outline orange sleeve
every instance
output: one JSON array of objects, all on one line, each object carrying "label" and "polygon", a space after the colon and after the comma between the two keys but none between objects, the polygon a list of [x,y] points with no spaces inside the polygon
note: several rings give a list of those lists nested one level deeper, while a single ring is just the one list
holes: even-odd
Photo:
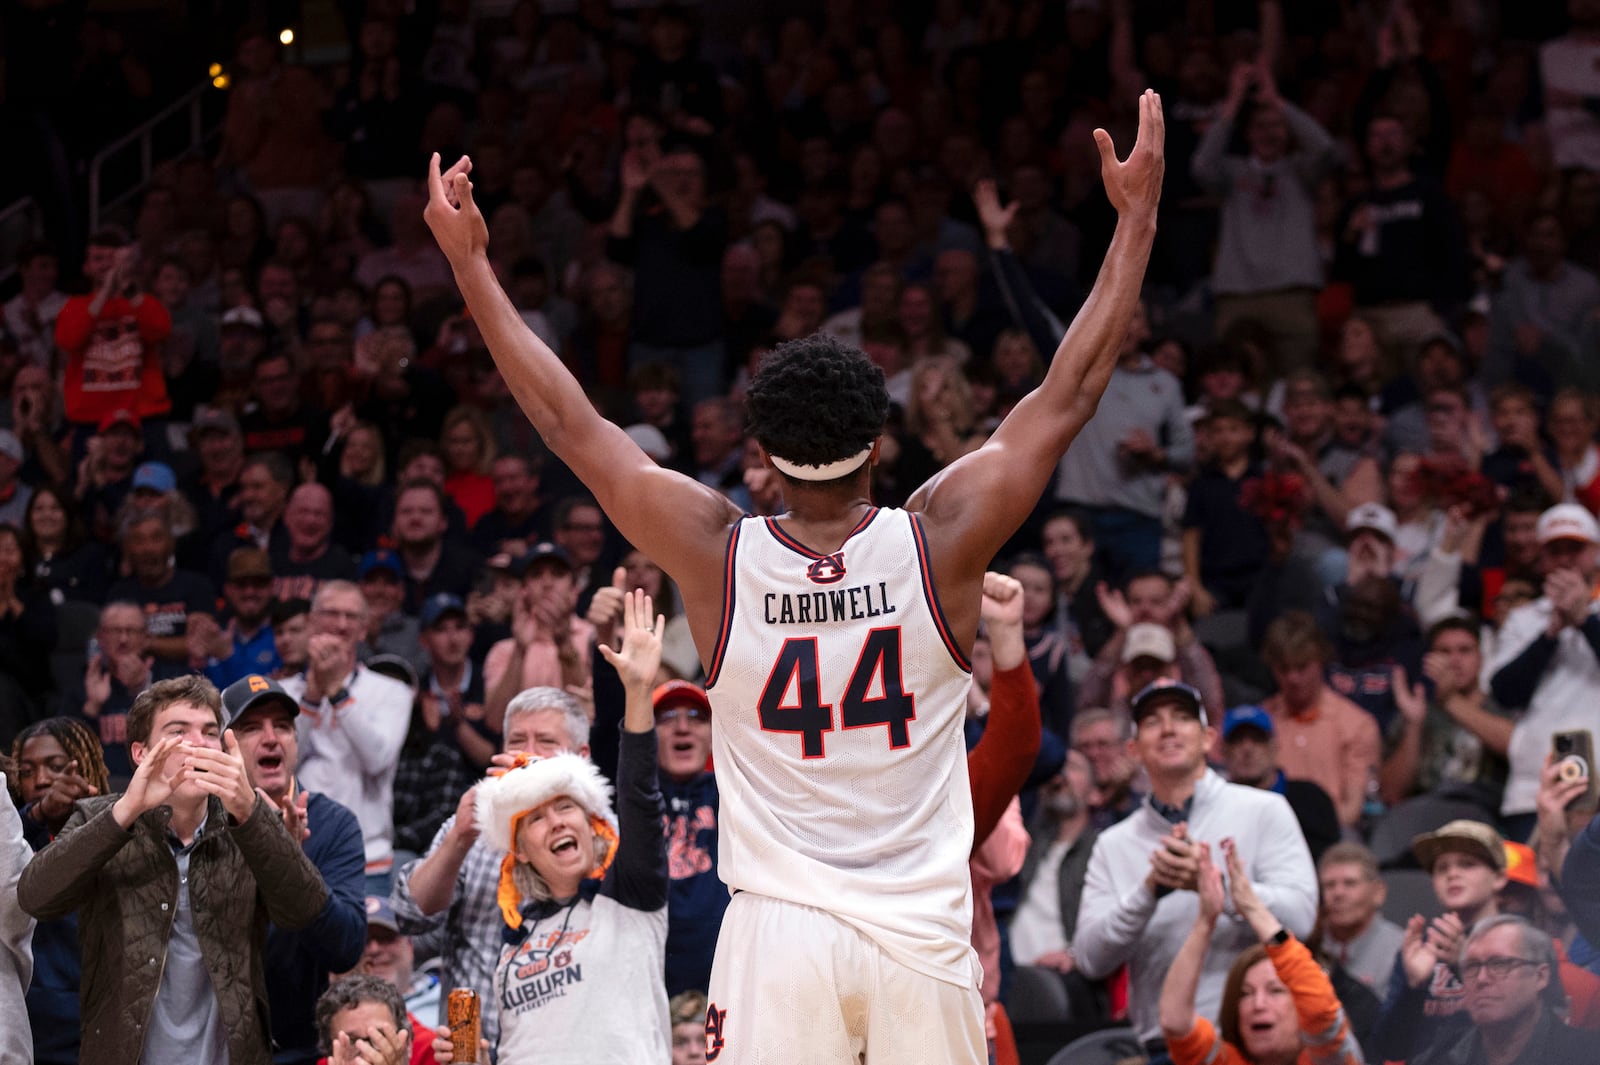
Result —
[{"label": "orange sleeve", "polygon": [[1268,945],[1267,952],[1278,975],[1288,987],[1293,998],[1303,1040],[1311,1059],[1329,1065],[1359,1065],[1363,1060],[1339,1000],[1328,978],[1304,944],[1292,936],[1281,946]]},{"label": "orange sleeve", "polygon": [[1600,1029],[1600,976],[1563,959],[1559,965],[1561,982],[1569,1000],[1569,1015],[1566,1021],[1571,1027],[1588,1030]]},{"label": "orange sleeve", "polygon": [[1167,1040],[1167,1051],[1175,1065],[1249,1065],[1234,1047],[1224,1042],[1216,1032],[1212,1023],[1204,1017],[1196,1016],[1194,1027],[1182,1037]]}]

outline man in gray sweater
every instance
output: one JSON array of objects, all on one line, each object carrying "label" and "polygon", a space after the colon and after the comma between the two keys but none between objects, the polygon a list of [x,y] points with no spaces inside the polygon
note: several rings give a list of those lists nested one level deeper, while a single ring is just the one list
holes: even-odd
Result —
[{"label": "man in gray sweater", "polygon": [[[1221,839],[1231,835],[1257,894],[1288,931],[1305,940],[1316,915],[1318,885],[1310,854],[1288,803],[1277,793],[1228,783],[1207,767],[1205,757],[1214,737],[1199,693],[1189,685],[1162,680],[1139,692],[1131,705],[1137,732],[1130,746],[1149,776],[1151,793],[1137,811],[1099,835],[1088,864],[1073,947],[1078,970],[1091,979],[1104,979],[1123,963],[1129,966],[1130,1023],[1154,1059],[1165,1052],[1156,1008],[1163,979],[1196,916],[1200,847],[1209,845],[1218,854]],[[1200,977],[1196,1003],[1200,1015],[1216,1017],[1226,976],[1235,956],[1257,941],[1249,926],[1225,911]]]},{"label": "man in gray sweater", "polygon": [[[1211,283],[1216,299],[1216,331],[1221,336],[1236,322],[1251,318],[1270,331],[1283,367],[1291,369],[1314,366],[1318,341],[1315,297],[1323,282],[1323,268],[1315,232],[1315,188],[1342,161],[1338,145],[1311,116],[1280,97],[1270,71],[1263,65],[1238,65],[1219,114],[1198,144],[1190,166],[1196,182],[1222,199],[1219,237]],[[1248,156],[1228,154],[1240,119],[1244,122]]]}]

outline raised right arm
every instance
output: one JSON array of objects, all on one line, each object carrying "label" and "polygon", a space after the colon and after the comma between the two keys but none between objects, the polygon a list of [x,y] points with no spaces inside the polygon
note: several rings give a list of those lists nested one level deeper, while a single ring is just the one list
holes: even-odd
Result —
[{"label": "raised right arm", "polygon": [[716,490],[654,463],[618,426],[599,415],[561,360],[528,328],[496,278],[487,255],[487,225],[472,199],[466,158],[441,175],[437,153],[431,158],[428,178],[430,197],[424,216],[453,269],[456,282],[502,376],[526,416],[548,446],[585,483],[625,539],[644,548],[672,577],[700,585],[716,581],[727,527],[740,517],[739,510]]}]

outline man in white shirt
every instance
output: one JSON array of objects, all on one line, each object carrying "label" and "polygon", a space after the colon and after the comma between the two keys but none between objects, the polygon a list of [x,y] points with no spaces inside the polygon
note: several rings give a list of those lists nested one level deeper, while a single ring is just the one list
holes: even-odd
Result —
[{"label": "man in white shirt", "polygon": [[335,580],[322,585],[313,601],[306,671],[283,681],[284,689],[299,701],[302,713],[297,723],[300,748],[299,779],[305,790],[322,793],[354,812],[361,827],[366,851],[367,894],[388,895],[393,865],[393,782],[411,717],[412,692],[402,683],[358,665],[355,651],[367,625],[368,606],[359,588],[351,582]]}]

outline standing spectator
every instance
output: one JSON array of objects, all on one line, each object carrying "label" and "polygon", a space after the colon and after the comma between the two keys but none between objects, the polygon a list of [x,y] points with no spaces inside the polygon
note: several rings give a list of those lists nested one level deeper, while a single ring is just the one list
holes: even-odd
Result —
[{"label": "standing spectator", "polygon": [[718,792],[714,776],[707,767],[711,749],[711,705],[703,689],[689,682],[674,679],[654,689],[653,695],[658,754],[666,812],[665,823],[670,884],[666,954],[666,987],[669,995],[709,987],[712,957],[729,894],[716,873],[717,850]]},{"label": "standing spectator", "polygon": [[1225,775],[1230,782],[1264,789],[1284,796],[1293,811],[1314,862],[1319,862],[1324,852],[1341,839],[1341,831],[1337,813],[1327,792],[1312,781],[1289,779],[1278,763],[1278,745],[1271,716],[1260,706],[1244,705],[1231,708],[1224,717],[1221,733]]},{"label": "standing spectator", "polygon": [[329,580],[353,580],[357,572],[354,562],[343,549],[332,542],[334,523],[334,499],[329,489],[315,481],[297,486],[288,497],[283,516],[287,545],[273,561],[274,577],[273,598],[280,600],[295,598],[314,598],[316,591]]},{"label": "standing spectator", "polygon": [[1600,171],[1600,119],[1588,108],[1589,101],[1600,96],[1600,71],[1596,65],[1600,58],[1600,10],[1588,0],[1568,0],[1566,7],[1569,23],[1567,35],[1544,42],[1540,47],[1539,64],[1543,84],[1547,117],[1547,128],[1556,167],[1562,170],[1577,169],[1591,172]]},{"label": "standing spectator", "polygon": [[646,36],[647,49],[632,72],[630,97],[635,105],[653,107],[673,128],[703,139],[721,128],[723,123],[723,93],[715,67],[696,54],[691,17],[685,8],[673,3],[658,7],[648,25]]},{"label": "standing spectator", "polygon": [[[1252,320],[1267,329],[1283,368],[1310,367],[1315,360],[1319,341],[1315,298],[1322,285],[1322,263],[1315,232],[1314,202],[1317,185],[1342,161],[1338,145],[1312,117],[1280,96],[1268,63],[1236,64],[1219,112],[1202,137],[1190,165],[1199,185],[1222,198],[1220,228],[1211,286],[1217,299],[1216,334],[1222,337],[1236,321]],[[1249,151],[1247,156],[1227,154],[1242,116]]]},{"label": "standing spectator", "polygon": [[138,603],[143,609],[149,638],[148,651],[155,659],[156,679],[164,679],[188,672],[192,665],[188,637],[192,618],[216,610],[216,592],[207,577],[175,567],[176,542],[172,532],[170,504],[158,504],[149,508],[130,508],[121,521],[121,544],[129,576],[111,586],[107,594],[110,599]]},{"label": "standing spectator", "polygon": [[1080,505],[1092,514],[1095,526],[1093,536],[1110,578],[1123,579],[1132,573],[1155,568],[1160,560],[1161,516],[1168,473],[1185,471],[1194,458],[1194,442],[1180,382],[1150,361],[1142,346],[1150,337],[1142,302],[1125,336],[1121,353],[1098,411],[1075,440],[1071,461],[1060,462],[1056,498]]},{"label": "standing spectator", "polygon": [[1095,588],[1101,609],[1117,630],[1105,643],[1079,689],[1078,700],[1084,705],[1123,709],[1142,686],[1129,686],[1129,667],[1136,655],[1129,655],[1129,637],[1136,626],[1148,634],[1150,626],[1164,630],[1170,639],[1171,650],[1153,634],[1144,636],[1144,642],[1135,650],[1146,651],[1159,648],[1158,658],[1165,659],[1164,673],[1175,669],[1177,678],[1200,690],[1209,705],[1221,705],[1223,698],[1222,682],[1210,654],[1197,639],[1184,613],[1189,587],[1155,570],[1137,572],[1128,577],[1122,590],[1108,591],[1103,583]]},{"label": "standing spectator", "polygon": [[1465,1009],[1472,1025],[1454,1041],[1434,1042],[1413,1059],[1418,1065],[1453,1065],[1457,1062],[1582,1062],[1595,1060],[1593,1033],[1577,1031],[1563,1023],[1561,1013],[1566,997],[1559,982],[1555,948],[1548,937],[1520,916],[1502,915],[1477,923],[1468,930],[1460,948],[1459,965],[1465,987]]},{"label": "standing spectator", "polygon": [[[53,717],[30,726],[18,735],[12,748],[23,833],[36,852],[51,844],[73,813],[77,801],[90,796],[110,794],[111,789],[99,742],[85,724],[67,717]],[[33,932],[34,977],[28,988],[28,1020],[33,1030],[33,1057],[20,1059],[38,1065],[75,1065],[79,1058],[81,1031],[79,998],[82,975],[82,959],[76,915],[40,922]]]},{"label": "standing spectator", "polygon": [[235,171],[258,202],[268,224],[274,224],[286,215],[317,217],[321,204],[324,175],[319,162],[328,158],[331,151],[322,127],[322,115],[330,102],[320,82],[309,68],[283,65],[280,44],[263,27],[251,30],[239,41],[234,86],[229,96],[218,169]]},{"label": "standing spectator", "polygon": [[1030,830],[1031,842],[1020,874],[1020,901],[1009,924],[1009,947],[1014,962],[1060,973],[1076,1018],[1094,1016],[1097,1008],[1091,983],[1076,973],[1076,960],[1072,952],[1087,869],[1098,834],[1090,823],[1091,768],[1082,752],[1070,751],[1061,771],[1040,788],[1040,810]]},{"label": "standing spectator", "polygon": [[[391,899],[402,932],[414,936],[437,933],[443,935],[441,983],[447,987],[492,988],[503,920],[498,901],[498,887],[505,853],[481,837],[476,815],[476,787],[461,795],[455,813],[441,826],[425,856],[400,869]],[[547,758],[564,751],[588,757],[589,716],[575,697],[559,689],[546,687],[521,691],[507,707],[503,733],[505,754]],[[498,998],[482,993],[482,1032],[492,1046],[498,1038]]]},{"label": "standing spectator", "polygon": [[1135,730],[1127,712],[1092,707],[1078,711],[1074,716],[1071,729],[1071,749],[1082,753],[1089,763],[1093,788],[1089,799],[1090,821],[1096,830],[1103,831],[1141,808],[1145,795],[1138,781],[1141,776],[1141,764],[1129,754]]},{"label": "standing spectator", "polygon": [[203,678],[185,677],[157,683],[141,695],[130,714],[129,738],[137,770],[125,793],[82,800],[56,841],[35,856],[19,881],[19,902],[37,918],[57,918],[77,910],[85,953],[83,997],[83,1065],[125,1063],[130,1042],[140,1047],[142,1060],[264,1065],[271,1060],[270,1035],[263,1023],[262,952],[267,921],[287,929],[305,928],[320,914],[330,897],[316,869],[284,828],[279,814],[251,788],[236,739],[223,733],[219,693]]},{"label": "standing spectator", "polygon": [[1246,509],[1241,501],[1245,483],[1262,474],[1262,467],[1251,458],[1255,437],[1254,416],[1242,402],[1225,400],[1213,405],[1204,423],[1212,459],[1190,485],[1183,520],[1183,566],[1196,617],[1204,617],[1218,610],[1243,609],[1269,549],[1267,530],[1260,518]]},{"label": "standing spectator", "polygon": [[724,391],[724,358],[719,266],[726,242],[726,224],[719,210],[706,204],[704,163],[696,152],[686,147],[658,156],[643,147],[625,149],[621,166],[622,194],[607,229],[607,256],[634,270],[633,339],[628,352],[630,368],[663,361],[680,371],[683,403],[689,407]]},{"label": "standing spectator", "polygon": [[1347,204],[1339,222],[1334,274],[1353,285],[1355,304],[1375,323],[1382,341],[1407,350],[1408,359],[1422,341],[1442,328],[1441,315],[1465,295],[1465,254],[1454,209],[1437,185],[1412,173],[1412,139],[1400,117],[1380,113],[1371,120],[1366,129],[1364,149],[1372,180],[1368,191]]},{"label": "standing spectator", "polygon": [[1095,545],[1092,520],[1086,515],[1073,509],[1052,513],[1045,521],[1041,530],[1042,552],[1051,565],[1056,584],[1056,628],[1068,641],[1073,681],[1080,681],[1091,660],[1114,633],[1114,627],[1101,609],[1095,589],[1102,579],[1095,561]]},{"label": "standing spectator", "polygon": [[309,790],[321,792],[350,810],[360,823],[365,844],[368,893],[386,893],[393,865],[393,780],[410,718],[411,696],[405,685],[358,665],[356,649],[367,622],[367,605],[358,587],[346,581],[330,581],[322,587],[312,604],[311,627],[305,671],[284,681],[284,689],[300,703],[302,713],[297,720],[300,782]]},{"label": "standing spectator", "polygon": [[24,364],[36,366],[53,373],[56,367],[55,326],[57,317],[69,298],[56,287],[59,277],[59,261],[56,253],[47,243],[28,243],[17,250],[14,262],[21,285],[20,291],[3,305],[4,326],[14,339]]},{"label": "standing spectator", "polygon": [[[274,599],[272,566],[266,553],[254,548],[237,548],[229,557],[226,581],[223,585],[223,600],[227,614],[225,630],[210,615],[198,614],[190,627],[190,638],[204,654],[206,676],[224,689],[251,672],[272,676],[283,663],[277,651],[271,618]],[[203,657],[191,649],[191,660]]]},{"label": "standing spectator", "polygon": [[[1137,732],[1134,747],[1150,779],[1151,793],[1147,801],[1125,820],[1101,833],[1089,860],[1073,951],[1078,970],[1091,979],[1107,978],[1119,965],[1128,964],[1130,1022],[1151,1055],[1164,1051],[1155,989],[1173,962],[1197,913],[1201,846],[1229,834],[1239,841],[1239,862],[1265,906],[1292,934],[1309,935],[1315,915],[1317,877],[1288,803],[1270,792],[1229,784],[1205,765],[1214,736],[1198,692],[1189,686],[1167,682],[1150,686],[1132,701]],[[1254,935],[1236,922],[1219,929],[1198,977],[1197,1008],[1201,1015],[1217,1015],[1225,977],[1234,957],[1253,943]]]},{"label": "standing spectator", "polygon": [[396,495],[393,534],[398,556],[405,569],[405,610],[416,614],[429,597],[442,593],[464,598],[469,593],[478,568],[478,561],[469,550],[446,538],[448,527],[445,508],[447,498],[442,488],[431,480],[413,479],[402,484]]},{"label": "standing spectator", "polygon": [[1541,598],[1513,610],[1503,625],[1489,666],[1491,692],[1500,707],[1522,710],[1513,728],[1507,752],[1509,770],[1501,808],[1511,838],[1521,841],[1529,837],[1535,820],[1539,773],[1556,731],[1592,728],[1589,697],[1600,681],[1600,623],[1593,591],[1600,576],[1600,526],[1586,508],[1565,502],[1547,510],[1538,521],[1543,586]]},{"label": "standing spectator", "polygon": [[1288,776],[1317,783],[1333,800],[1341,825],[1354,826],[1359,821],[1369,790],[1377,792],[1380,738],[1376,720],[1359,706],[1332,690],[1324,679],[1332,648],[1310,614],[1293,610],[1270,624],[1262,644],[1261,655],[1272,672],[1279,691],[1263,703],[1278,739],[1280,765]]},{"label": "standing spectator", "polygon": [[[158,299],[140,290],[128,235],[116,229],[104,229],[91,236],[82,271],[92,287],[92,294],[71,297],[62,307],[55,323],[55,342],[64,357],[65,418],[75,426],[80,442],[89,430],[117,411],[129,410],[139,421],[165,414],[170,408],[159,349],[171,330],[170,317]],[[82,449],[74,447],[74,458]]]},{"label": "standing spectator", "polygon": [[326,905],[312,923],[302,930],[269,929],[264,959],[267,990],[270,1002],[275,1065],[311,1065],[317,1060],[317,1038],[313,1018],[316,996],[326,988],[331,974],[346,971],[358,962],[365,946],[364,855],[361,829],[352,812],[325,795],[300,789],[296,780],[299,746],[296,732],[299,704],[277,683],[257,672],[239,679],[222,692],[225,726],[233,731],[251,786],[279,811],[286,828],[315,867],[328,892]]},{"label": "standing spectator", "polygon": [[36,922],[17,904],[17,883],[31,855],[16,808],[12,803],[6,772],[15,770],[8,758],[0,757],[0,1060],[21,1064],[34,1062],[34,1050],[25,998],[34,970],[32,943]]},{"label": "standing spectator", "polygon": [[1498,815],[1507,774],[1506,756],[1516,723],[1482,687],[1483,659],[1478,622],[1456,616],[1437,623],[1429,632],[1422,673],[1432,684],[1432,698],[1402,675],[1395,677],[1391,687],[1400,712],[1391,726],[1381,776],[1384,802],[1392,804],[1413,794],[1445,790],[1455,797],[1469,797],[1483,806],[1486,819]]},{"label": "standing spectator", "polygon": [[511,635],[491,647],[483,662],[487,702],[487,718],[490,729],[501,727],[501,719],[514,695],[530,687],[589,687],[590,677],[590,651],[594,641],[593,626],[574,614],[577,601],[576,579],[566,552],[552,543],[537,544],[521,562],[522,592],[514,602]]},{"label": "standing spectator", "polygon": [[376,1062],[382,1065],[433,1065],[432,1029],[410,1014],[401,991],[387,980],[374,975],[354,974],[339,979],[322,993],[315,1003],[315,1026],[319,1044],[331,1057],[321,1059],[333,1065],[354,1065],[359,1062]]},{"label": "standing spectator", "polygon": [[1490,313],[1490,347],[1481,374],[1491,384],[1514,378],[1547,396],[1557,385],[1576,385],[1593,391],[1600,377],[1583,356],[1581,334],[1600,301],[1600,282],[1594,274],[1568,259],[1566,235],[1560,216],[1554,211],[1538,211],[1521,226],[1521,255],[1511,260],[1505,270]]},{"label": "standing spectator", "polygon": [[1386,993],[1389,978],[1404,938],[1404,930],[1380,914],[1388,893],[1372,852],[1357,842],[1338,842],[1327,850],[1319,861],[1318,870],[1322,901],[1320,925],[1322,950],[1349,974],[1377,994]]}]

